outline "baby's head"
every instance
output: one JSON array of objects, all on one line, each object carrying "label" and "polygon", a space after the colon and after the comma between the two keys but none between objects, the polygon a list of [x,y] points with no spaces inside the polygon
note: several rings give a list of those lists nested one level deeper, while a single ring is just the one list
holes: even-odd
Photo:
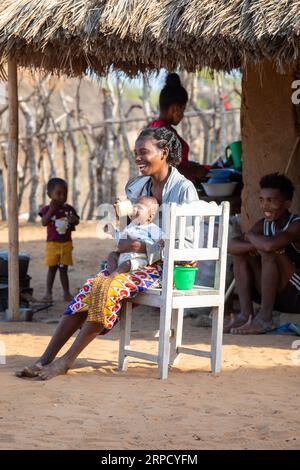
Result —
[{"label": "baby's head", "polygon": [[133,222],[138,225],[150,224],[153,220],[158,210],[159,206],[158,202],[156,198],[152,196],[143,196],[139,198],[137,203],[133,207],[133,213],[130,217]]},{"label": "baby's head", "polygon": [[60,178],[52,178],[48,181],[47,186],[47,193],[49,198],[53,200],[58,204],[62,206],[65,203],[67,199],[68,187],[66,181]]}]

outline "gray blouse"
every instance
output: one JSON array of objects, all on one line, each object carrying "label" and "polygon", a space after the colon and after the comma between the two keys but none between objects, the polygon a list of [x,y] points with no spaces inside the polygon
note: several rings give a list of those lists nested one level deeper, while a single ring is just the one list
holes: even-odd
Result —
[{"label": "gray blouse", "polygon": [[[192,183],[179,173],[177,169],[171,166],[171,172],[164,186],[162,196],[162,205],[174,202],[178,204],[190,203],[199,200],[196,189]],[[128,199],[130,199],[134,204],[142,196],[151,196],[151,185],[152,181],[150,176],[138,176],[129,180],[125,187],[125,191]],[[147,255],[150,263],[152,264],[160,259],[160,249],[158,244],[152,245],[146,245]],[[192,246],[193,238],[193,225],[187,223],[187,228],[185,234],[185,245],[187,248]],[[161,217],[155,222],[163,229]]]}]

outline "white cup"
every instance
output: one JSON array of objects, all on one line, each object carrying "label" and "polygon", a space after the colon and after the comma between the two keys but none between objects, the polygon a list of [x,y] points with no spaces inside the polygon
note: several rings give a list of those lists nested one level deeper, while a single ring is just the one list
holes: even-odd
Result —
[{"label": "white cup", "polygon": [[122,201],[117,201],[115,205],[115,210],[118,217],[128,216],[132,215],[133,211],[133,206],[130,200],[128,199],[126,199]]},{"label": "white cup", "polygon": [[68,228],[68,222],[67,218],[63,218],[65,217],[58,219],[55,220],[55,225],[56,229],[59,234],[65,234]]}]

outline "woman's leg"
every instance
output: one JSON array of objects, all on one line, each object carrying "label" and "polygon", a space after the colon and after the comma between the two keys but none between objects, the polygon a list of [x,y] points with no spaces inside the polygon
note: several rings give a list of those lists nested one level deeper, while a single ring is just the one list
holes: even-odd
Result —
[{"label": "woman's leg", "polygon": [[83,324],[87,317],[87,312],[78,313],[73,315],[63,315],[57,327],[55,332],[42,356],[30,366],[26,367],[22,370],[16,372],[16,376],[21,377],[36,377],[40,371],[42,367],[52,362],[61,348],[68,340],[80,327]]},{"label": "woman's leg", "polygon": [[58,375],[66,374],[68,370],[72,365],[77,357],[85,348],[103,329],[100,323],[87,321],[83,326],[80,332],[67,352],[60,358],[42,368],[39,373],[39,377],[43,380],[47,380],[52,378]]},{"label": "woman's leg", "polygon": [[101,313],[101,321],[92,321],[88,318],[77,337],[68,351],[60,358],[41,369],[38,375],[44,380],[48,380],[58,375],[65,374],[72,365],[77,357],[88,344],[99,334],[104,331],[106,332],[111,329],[117,322],[122,302],[124,299],[134,295],[139,291],[144,291],[161,277],[161,269],[153,266],[130,273],[116,274],[111,281],[108,294],[110,305],[106,305]]}]

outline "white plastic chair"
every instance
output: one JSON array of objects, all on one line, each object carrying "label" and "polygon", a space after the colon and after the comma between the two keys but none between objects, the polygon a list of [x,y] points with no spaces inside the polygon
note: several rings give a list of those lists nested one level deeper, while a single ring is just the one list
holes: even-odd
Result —
[{"label": "white plastic chair", "polygon": [[[177,363],[180,353],[209,357],[211,362],[211,369],[214,374],[220,372],[223,328],[224,303],[229,215],[229,202],[224,202],[219,206],[214,203],[207,204],[202,201],[197,201],[190,204],[178,205],[172,203],[166,207],[163,216],[165,225],[168,236],[165,242],[163,264],[162,289],[149,289],[124,302],[121,314],[120,327],[119,360],[119,370],[126,370],[128,357],[134,357],[156,362],[159,368],[159,378],[166,379],[168,375],[168,366]],[[143,305],[160,307],[159,346],[157,355],[137,351],[130,349],[132,303]],[[215,307],[213,311],[211,346],[211,351],[202,351],[182,346],[183,314],[185,308],[211,307]],[[173,286],[173,277],[174,261],[189,261],[216,260],[214,288],[195,285],[192,290],[176,290]],[[194,239],[192,248],[184,248],[186,227],[192,220]],[[208,234],[204,247],[199,247],[200,232],[201,222],[208,219]]]}]

